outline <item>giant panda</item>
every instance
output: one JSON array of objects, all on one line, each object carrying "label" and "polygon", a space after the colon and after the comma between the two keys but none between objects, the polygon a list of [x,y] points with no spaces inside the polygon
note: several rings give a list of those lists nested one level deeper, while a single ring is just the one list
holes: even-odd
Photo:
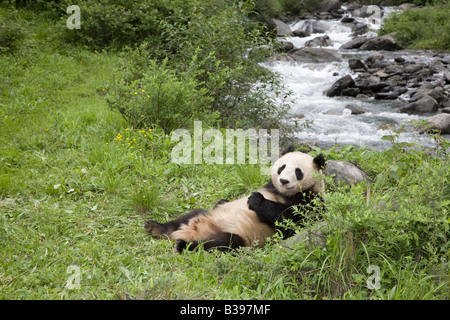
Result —
[{"label": "giant panda", "polygon": [[[263,246],[268,238],[272,237],[277,231],[276,222],[291,219],[298,225],[304,217],[300,215],[295,215],[292,206],[299,205],[305,207],[311,205],[314,198],[318,197],[323,188],[323,182],[319,177],[325,164],[325,159],[322,154],[315,157],[296,151],[292,144],[273,165],[271,171],[271,180],[262,188],[248,196],[229,202],[222,200],[217,203],[212,210],[197,209],[183,216],[163,224],[151,220],[145,221],[145,231],[155,237],[166,237],[175,240],[175,251],[180,253],[184,250],[194,250],[201,245],[206,250],[215,248],[219,250],[232,250],[240,247]],[[282,230],[285,238],[289,236],[288,230]]]}]

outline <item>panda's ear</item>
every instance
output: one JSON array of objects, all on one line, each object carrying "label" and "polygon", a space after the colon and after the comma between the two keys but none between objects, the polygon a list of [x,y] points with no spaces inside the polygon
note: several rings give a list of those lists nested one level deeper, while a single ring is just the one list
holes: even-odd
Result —
[{"label": "panda's ear", "polygon": [[283,151],[281,155],[283,156],[284,155],[288,153],[296,151],[295,150],[295,148],[293,144],[292,144],[284,151]]},{"label": "panda's ear", "polygon": [[318,167],[319,169],[323,169],[325,165],[326,160],[325,159],[323,155],[324,154],[320,154],[314,158],[313,161]]}]

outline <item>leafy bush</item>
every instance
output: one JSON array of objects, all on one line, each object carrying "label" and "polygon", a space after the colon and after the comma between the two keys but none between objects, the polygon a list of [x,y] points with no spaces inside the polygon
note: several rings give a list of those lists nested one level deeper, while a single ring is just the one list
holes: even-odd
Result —
[{"label": "leafy bush", "polygon": [[448,18],[450,14],[450,3],[443,3],[433,6],[429,6],[419,9],[408,9],[403,12],[394,14],[386,19],[382,28],[379,34],[385,34],[397,31],[396,38],[402,46],[412,48],[450,50],[450,21]]},{"label": "leafy bush", "polygon": [[17,47],[20,41],[24,36],[24,32],[21,26],[4,18],[0,16],[0,53],[4,53],[14,51]]},{"label": "leafy bush", "polygon": [[[220,125],[234,127],[251,127],[262,126],[274,128],[279,126],[289,107],[285,102],[286,99],[275,99],[270,96],[270,91],[277,92],[278,97],[285,97],[287,93],[272,73],[257,64],[267,55],[267,49],[261,49],[266,42],[261,35],[261,29],[245,17],[253,7],[247,3],[233,3],[225,1],[215,1],[193,2],[187,1],[181,6],[173,5],[158,27],[164,40],[158,43],[159,51],[155,50],[155,43],[144,41],[134,48],[128,46],[122,51],[123,63],[119,67],[123,72],[124,76],[119,86],[125,87],[123,93],[135,89],[128,87],[132,82],[141,85],[140,80],[148,68],[153,69],[149,64],[150,60],[165,61],[165,68],[178,77],[185,78],[188,74],[197,93],[191,94],[188,99],[200,98],[200,101],[191,101],[192,110],[188,115],[209,123],[220,115]],[[157,112],[151,118],[143,117],[137,122],[130,117],[129,112],[124,112],[124,105],[134,105],[134,100],[125,101],[130,95],[124,93],[117,100],[121,106],[117,104],[113,108],[121,111],[131,126],[148,121],[145,126],[155,125]],[[165,126],[166,130],[174,129],[176,119],[172,119],[172,125]],[[184,117],[180,126],[188,124]],[[116,95],[121,91],[116,91],[111,95]],[[204,106],[207,100],[210,106]],[[209,98],[204,100],[205,94]]]},{"label": "leafy bush", "polygon": [[153,59],[150,65],[144,74],[142,78],[134,81],[129,84],[117,84],[112,91],[108,98],[109,103],[111,108],[120,112],[130,125],[135,128],[150,127],[158,126],[168,133],[178,128],[187,126],[192,124],[193,119],[203,120],[207,124],[214,120],[216,114],[208,112],[209,104],[211,99],[206,88],[202,88],[196,79],[195,60],[191,63],[190,68],[186,71],[178,74],[167,68],[167,59],[160,65]]}]

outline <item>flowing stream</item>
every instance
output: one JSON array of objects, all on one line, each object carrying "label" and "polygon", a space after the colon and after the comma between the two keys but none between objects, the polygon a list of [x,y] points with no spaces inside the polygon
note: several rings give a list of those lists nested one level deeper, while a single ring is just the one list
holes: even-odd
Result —
[{"label": "flowing stream", "polygon": [[[378,150],[383,150],[391,145],[390,141],[381,140],[384,135],[393,134],[383,125],[390,124],[400,125],[404,123],[407,130],[399,135],[399,142],[413,142],[425,146],[433,146],[434,142],[428,135],[420,135],[412,129],[412,125],[406,124],[410,120],[417,120],[425,117],[397,112],[398,108],[406,103],[401,101],[365,99],[346,97],[331,98],[324,95],[323,91],[328,89],[336,80],[350,73],[354,79],[356,75],[349,69],[348,58],[358,58],[362,60],[375,52],[373,51],[347,50],[339,50],[342,45],[352,39],[352,31],[350,27],[340,22],[340,18],[332,20],[319,20],[331,41],[331,46],[322,48],[337,49],[343,56],[342,62],[314,63],[290,62],[286,61],[266,62],[264,66],[281,74],[284,84],[293,91],[294,101],[291,105],[293,115],[300,118],[304,125],[300,127],[296,135],[299,140],[306,141],[312,141],[321,147],[328,148],[336,144],[349,144],[369,147]],[[430,57],[419,51],[407,51],[387,52],[383,51],[384,59],[393,61],[395,57],[402,56],[409,60],[429,61]],[[284,37],[283,41],[291,41],[296,49],[304,46],[306,42],[314,38],[325,35],[322,33],[314,33],[307,37]],[[359,115],[352,115],[350,110],[344,107],[349,104],[355,104],[367,111]],[[380,28],[380,22],[373,24],[366,18],[354,18],[359,22],[367,23],[369,30],[376,30]],[[289,24],[292,30],[301,29],[307,20],[303,20]],[[394,8],[384,7],[384,18],[394,11]],[[376,32],[368,31],[367,36],[376,36]]]}]

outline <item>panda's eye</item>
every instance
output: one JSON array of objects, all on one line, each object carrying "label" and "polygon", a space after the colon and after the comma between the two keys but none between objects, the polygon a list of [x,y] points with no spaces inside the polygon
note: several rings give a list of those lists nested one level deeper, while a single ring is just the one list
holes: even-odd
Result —
[{"label": "panda's eye", "polygon": [[278,171],[277,172],[279,176],[284,169],[285,169],[286,165],[285,164],[283,165],[280,167],[279,167]]},{"label": "panda's eye", "polygon": [[295,172],[297,180],[302,180],[303,176],[303,173],[300,168],[296,168]]}]

